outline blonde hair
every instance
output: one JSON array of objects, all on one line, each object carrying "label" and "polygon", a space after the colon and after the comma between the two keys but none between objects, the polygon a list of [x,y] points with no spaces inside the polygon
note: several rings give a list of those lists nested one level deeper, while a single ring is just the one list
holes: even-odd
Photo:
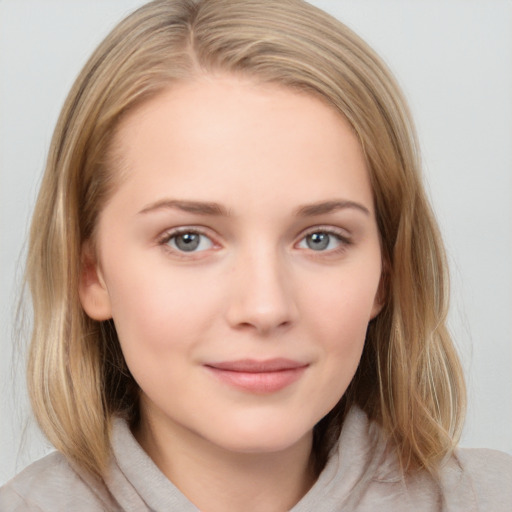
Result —
[{"label": "blonde hair", "polygon": [[363,147],[372,183],[385,267],[383,279],[384,309],[369,325],[364,351],[357,373],[340,403],[315,427],[313,450],[318,471],[322,468],[340,431],[345,413],[355,403],[380,425],[394,443],[404,471],[425,468],[434,475],[441,459],[450,454],[459,435],[465,407],[465,389],[460,364],[446,328],[448,298],[446,264],[441,239],[421,182],[420,165],[414,129],[404,100],[391,74],[372,50],[343,24],[301,0],[158,0],[145,5],[121,22],[96,50],[77,79],[65,103],[52,140],[48,160],[31,227],[27,279],[33,299],[34,325],[28,364],[28,383],[32,406],[40,426],[54,446],[92,474],[104,476],[110,452],[110,426],[113,415],[122,415],[133,424],[138,418],[138,388],[124,362],[112,321],[98,323],[85,316],[78,297],[81,248],[85,240],[93,240],[97,216],[116,186],[111,144],[121,117],[174,82],[209,73],[238,74],[260,82],[275,83],[318,96],[338,110],[350,122]]}]

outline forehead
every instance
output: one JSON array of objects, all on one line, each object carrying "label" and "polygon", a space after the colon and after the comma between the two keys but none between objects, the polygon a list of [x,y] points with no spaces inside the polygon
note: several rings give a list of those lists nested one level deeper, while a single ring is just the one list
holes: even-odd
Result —
[{"label": "forehead", "polygon": [[175,84],[140,106],[123,120],[117,131],[115,146],[124,171],[120,189],[134,194],[133,200],[150,202],[158,193],[205,201],[214,200],[235,206],[238,197],[246,207],[253,199],[260,203],[266,197],[284,205],[287,198],[296,202],[308,203],[323,200],[327,197],[350,195],[347,199],[363,201],[371,209],[372,195],[363,153],[359,142],[350,125],[342,115],[317,97],[274,84],[259,84],[229,76],[217,77],[204,77],[195,81]]}]

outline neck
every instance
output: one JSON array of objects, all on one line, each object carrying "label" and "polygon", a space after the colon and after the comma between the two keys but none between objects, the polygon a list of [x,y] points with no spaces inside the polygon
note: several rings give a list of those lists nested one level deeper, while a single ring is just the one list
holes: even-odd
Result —
[{"label": "neck", "polygon": [[172,430],[162,430],[143,420],[140,427],[135,433],[137,440],[159,468],[190,501],[203,511],[212,512],[229,511],[252,512],[283,512],[290,509],[305,495],[316,479],[310,463],[310,456],[312,444],[312,433],[308,434],[292,446],[281,451],[268,453],[242,453],[226,450],[182,427],[174,425]]}]

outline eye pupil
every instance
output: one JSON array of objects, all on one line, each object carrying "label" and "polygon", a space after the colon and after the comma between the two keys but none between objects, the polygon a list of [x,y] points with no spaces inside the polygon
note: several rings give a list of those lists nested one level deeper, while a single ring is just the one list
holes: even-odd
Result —
[{"label": "eye pupil", "polygon": [[200,240],[200,235],[196,233],[182,233],[184,234],[177,235],[175,239],[175,243],[178,248],[183,251],[189,251],[187,252],[194,251],[199,246]]},{"label": "eye pupil", "polygon": [[322,250],[328,247],[330,238],[329,240],[330,235],[327,233],[323,233],[319,232],[317,233],[313,233],[307,236],[306,239],[307,246],[311,249],[316,250]]}]

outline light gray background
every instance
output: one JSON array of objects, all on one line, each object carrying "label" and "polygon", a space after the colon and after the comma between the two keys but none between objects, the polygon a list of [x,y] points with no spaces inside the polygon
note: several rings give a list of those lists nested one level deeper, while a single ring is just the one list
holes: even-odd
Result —
[{"label": "light gray background", "polygon": [[[424,157],[426,179],[446,242],[452,273],[452,308],[450,324],[466,368],[469,388],[469,412],[462,445],[493,447],[512,453],[512,72],[512,1],[502,0],[319,0],[312,2],[330,12],[361,34],[381,55],[398,76],[415,115]],[[23,365],[13,377],[12,340],[12,317],[19,286],[22,247],[54,124],[66,94],[88,55],[119,19],[144,2],[137,0],[0,0],[0,484],[48,448],[31,423],[23,436],[27,412],[24,395]]]}]

